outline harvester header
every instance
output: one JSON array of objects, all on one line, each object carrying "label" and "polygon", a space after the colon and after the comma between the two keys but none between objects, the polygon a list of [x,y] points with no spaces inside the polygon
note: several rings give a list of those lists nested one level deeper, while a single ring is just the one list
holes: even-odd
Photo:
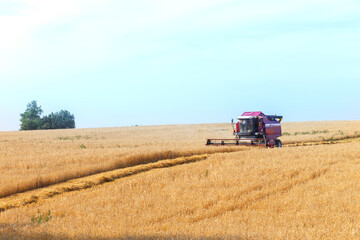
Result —
[{"label": "harvester header", "polygon": [[237,117],[236,123],[232,120],[231,124],[233,128],[233,135],[235,135],[235,139],[207,139],[206,145],[251,145],[255,146],[276,147],[282,147],[281,141],[277,138],[281,136],[281,125],[280,123],[283,117],[276,115],[266,115],[260,111],[255,112],[244,112],[241,116]]}]

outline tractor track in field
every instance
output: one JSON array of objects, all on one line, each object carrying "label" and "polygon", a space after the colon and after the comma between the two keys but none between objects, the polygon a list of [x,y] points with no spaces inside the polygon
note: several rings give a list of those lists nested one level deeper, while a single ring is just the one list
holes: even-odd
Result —
[{"label": "tractor track in field", "polygon": [[[337,163],[332,163],[327,167],[311,172],[304,177],[300,177],[297,170],[290,173],[287,179],[291,179],[289,183],[280,182],[277,180],[272,180],[262,185],[258,184],[244,189],[238,192],[227,195],[220,196],[215,200],[210,200],[202,204],[200,208],[198,206],[190,209],[187,209],[185,213],[182,211],[155,218],[149,221],[149,224],[155,224],[168,221],[173,218],[183,215],[184,221],[194,223],[211,218],[217,217],[236,210],[242,210],[248,208],[253,204],[275,195],[287,193],[293,188],[299,185],[304,184],[317,179],[325,174],[330,170],[330,166]],[[276,185],[282,185],[279,187],[272,187]]]},{"label": "tractor track in field", "polygon": [[[97,186],[105,183],[114,181],[118,179],[149,171],[155,169],[165,168],[201,161],[206,159],[211,155],[222,154],[230,151],[226,151],[224,152],[219,152],[195,155],[187,157],[181,157],[173,159],[168,159],[146,164],[142,164],[125,168],[108,171],[85,177],[75,179],[45,187],[20,193],[13,194],[9,196],[0,199],[0,212],[10,209],[28,205],[39,202],[41,200],[50,199],[48,198],[68,192],[82,190]],[[245,149],[239,150],[237,151],[242,151]]]},{"label": "tractor track in field", "polygon": [[173,218],[177,217],[182,214],[184,221],[194,223],[211,218],[214,218],[236,210],[243,210],[250,207],[254,204],[273,196],[286,193],[290,191],[295,187],[301,185],[306,184],[319,178],[326,174],[332,167],[341,162],[340,160],[331,162],[321,168],[303,175],[299,174],[306,169],[298,169],[289,173],[283,177],[284,181],[275,180],[271,180],[264,184],[257,184],[231,194],[219,196],[214,200],[210,200],[202,204],[201,208],[197,207],[187,209],[185,214],[182,212],[178,212],[152,219],[148,224],[154,224],[168,221]]},{"label": "tractor track in field", "polygon": [[[200,154],[172,159],[165,159],[154,162],[127,167],[103,172],[88,176],[77,178],[64,182],[55,184],[41,188],[31,190],[13,194],[2,198],[0,198],[0,212],[10,209],[36,203],[67,192],[77,191],[86,189],[119,179],[155,169],[166,168],[184,164],[206,160],[210,155],[221,154],[232,152],[244,151],[245,149],[234,151],[227,150],[222,152],[220,151],[212,153]],[[251,204],[251,202],[260,200],[280,192],[287,192],[296,185],[303,184],[313,179],[317,178],[326,173],[329,169],[328,168],[314,172],[306,179],[297,181],[289,186],[285,186],[279,189],[263,194],[244,202],[236,207],[233,206],[219,210],[219,214],[210,214],[209,216],[203,217],[191,218],[190,221],[196,222],[209,217],[221,215],[225,212],[244,208]],[[350,137],[328,141],[313,141],[293,143],[286,143],[282,145],[285,147],[295,147],[319,145],[343,143],[356,141],[360,140],[359,136],[354,137]],[[243,191],[250,193],[261,190],[264,186],[255,186]],[[210,202],[203,207],[207,208],[212,208],[218,201]],[[195,212],[196,210],[190,210],[190,212]]]},{"label": "tractor track in field", "polygon": [[[274,184],[279,185],[277,181],[273,180],[264,185],[258,185],[250,187],[237,193],[226,196],[226,195],[216,201],[212,201],[207,204],[204,204],[204,208],[199,212],[198,216],[193,216],[189,215],[185,217],[186,221],[194,223],[210,218],[217,217],[236,210],[243,210],[260,201],[264,200],[269,197],[288,192],[295,187],[301,185],[306,184],[319,178],[324,175],[335,165],[341,162],[340,160],[327,163],[329,164],[308,174],[304,177],[300,177],[299,170],[294,171],[289,175],[290,179],[288,183],[284,183],[280,182],[281,186],[270,189],[266,191],[267,186],[271,188]],[[318,141],[303,143],[293,143],[284,145],[288,147],[309,146],[331,144],[351,142],[360,140],[360,137],[349,137],[331,141],[326,141],[316,142]],[[230,202],[230,205],[224,206],[217,207],[219,201],[226,202]],[[265,192],[261,192],[259,191],[265,188]],[[193,213],[198,210],[194,210]],[[245,200],[242,198],[246,197]]]},{"label": "tractor track in field", "polygon": [[[203,208],[201,212],[198,216],[187,216],[186,220],[193,223],[202,221],[206,219],[211,218],[217,217],[236,210],[242,210],[250,207],[254,204],[266,199],[266,198],[286,193],[290,191],[295,187],[301,185],[306,184],[319,178],[323,176],[331,170],[336,164],[344,162],[343,160],[339,160],[330,162],[326,165],[301,177],[298,170],[294,171],[289,174],[290,178],[288,182],[282,182],[270,181],[263,186],[254,186],[247,189],[251,191],[244,190],[234,195],[236,196],[247,197],[242,202],[240,198],[237,199],[232,197],[233,195],[225,196],[218,201],[235,200],[229,205],[225,206],[221,206],[216,208],[217,201],[211,203],[211,208],[205,213]],[[266,191],[266,187],[271,187],[275,185],[281,185],[278,187],[273,188]],[[265,189],[264,193],[258,191],[263,189]],[[307,145],[298,145],[301,146],[309,146]],[[254,192],[253,196],[250,195]],[[340,141],[336,142],[340,144]],[[358,137],[357,140],[360,140]]]},{"label": "tractor track in field", "polygon": [[[267,191],[265,186],[260,189],[255,191],[251,191],[246,194],[245,200],[242,198],[236,199],[232,198],[231,200],[236,200],[230,202],[230,205],[221,206],[217,208],[216,207],[208,210],[207,213],[202,213],[198,216],[188,217],[188,221],[193,223],[201,221],[206,219],[211,218],[217,217],[223,215],[228,212],[231,212],[237,210],[242,210],[249,207],[254,204],[267,198],[279,194],[283,194],[288,192],[295,187],[299,185],[306,184],[311,181],[315,180],[328,172],[330,168],[329,167],[322,169],[313,172],[309,174],[304,178],[296,179],[287,184],[286,183],[279,187],[275,187],[275,189],[271,189],[272,183],[267,185],[271,188]],[[258,190],[264,189],[266,190],[263,192]],[[252,195],[250,194],[255,193]],[[240,196],[244,197],[243,195]],[[212,205],[216,206],[215,204]]]}]

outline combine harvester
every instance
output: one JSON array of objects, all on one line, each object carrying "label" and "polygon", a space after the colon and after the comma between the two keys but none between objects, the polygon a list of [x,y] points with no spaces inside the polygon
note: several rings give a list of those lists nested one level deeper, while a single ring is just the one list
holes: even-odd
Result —
[{"label": "combine harvester", "polygon": [[281,137],[281,125],[280,123],[283,117],[274,115],[266,115],[261,112],[244,112],[241,116],[237,117],[238,120],[236,124],[232,119],[233,134],[235,135],[235,139],[207,139],[206,145],[246,145],[253,146],[276,147],[281,148],[282,144],[280,140],[276,138]]}]

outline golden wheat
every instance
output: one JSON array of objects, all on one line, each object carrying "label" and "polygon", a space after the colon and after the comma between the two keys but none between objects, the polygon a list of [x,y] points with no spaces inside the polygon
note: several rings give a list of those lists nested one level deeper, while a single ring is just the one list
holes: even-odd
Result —
[{"label": "golden wheat", "polygon": [[[10,209],[0,214],[0,223],[3,228],[3,238],[72,238],[76,239],[145,238],[217,238],[240,239],[358,239],[360,235],[359,227],[360,193],[357,182],[360,177],[360,142],[332,145],[325,145],[278,149],[251,149],[240,152],[210,155],[206,160],[164,169],[159,169],[141,173],[83,191],[67,193],[25,208]],[[53,219],[46,223],[35,225],[29,220],[36,214],[38,208],[42,212],[52,211]]]},{"label": "golden wheat", "polygon": [[[17,206],[33,203],[24,207],[7,210],[0,214],[0,239],[62,239],[159,238],[172,238],[288,239],[360,239],[359,192],[358,185],[360,162],[360,142],[355,141],[347,143],[275,149],[246,148],[246,151],[208,155],[206,160],[164,169],[150,168],[151,164],[136,167],[135,175],[125,175],[130,168],[100,174],[24,194],[20,201],[18,195],[0,200],[0,206],[16,202]],[[172,156],[199,154],[224,149],[204,147],[206,137],[231,137],[231,126],[223,124],[163,126],[103,129],[89,129],[11,133],[0,133],[1,187],[5,190],[9,182],[19,183],[23,180],[32,180],[21,174],[37,175],[45,179],[65,175],[70,171],[90,172],[94,169],[105,169],[116,162],[120,165],[115,168],[144,163],[152,159],[158,160]],[[339,139],[347,136],[356,136],[360,126],[359,121],[345,122],[303,123],[283,123],[283,131],[290,134],[281,138],[284,143],[298,143],[304,141],[320,141],[324,139]],[[37,214],[37,209],[44,213],[50,210],[53,217],[48,223],[33,224],[30,219]],[[122,163],[126,159],[137,159],[142,153],[144,158],[136,163]],[[88,190],[63,193],[74,188]],[[82,143],[87,148],[79,148]],[[142,171],[147,168],[152,171]]]},{"label": "golden wheat", "polygon": [[[205,124],[199,125],[151,126],[118,128],[96,129],[59,130],[47,131],[11,132],[0,132],[0,197],[76,178],[131,165],[152,161],[152,156],[157,154],[164,155],[169,151],[174,153],[174,157],[185,156],[213,151],[204,145],[206,138],[212,137],[217,138],[233,138],[230,124]],[[299,124],[295,123],[283,123],[283,132],[287,134],[281,138],[284,143],[297,143],[307,141],[320,141],[326,139],[335,139],[359,134],[360,121],[338,121],[334,122],[307,122]],[[152,155],[147,158],[143,156],[148,154]],[[138,161],[135,159],[143,159]]]},{"label": "golden wheat", "polygon": [[[24,132],[0,133],[0,197],[57,183],[72,179],[115,169],[159,160],[204,153],[218,152],[223,150],[208,148],[204,145],[207,131],[216,136],[226,135],[224,131],[219,134],[214,126],[218,125],[200,126],[167,126],[117,128],[100,130],[96,129],[63,130]],[[191,135],[191,131],[195,133],[203,131],[203,135]]]}]

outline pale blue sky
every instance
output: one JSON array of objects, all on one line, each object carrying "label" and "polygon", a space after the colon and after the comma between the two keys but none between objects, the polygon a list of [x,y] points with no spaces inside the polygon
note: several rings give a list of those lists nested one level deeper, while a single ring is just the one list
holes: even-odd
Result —
[{"label": "pale blue sky", "polygon": [[0,0],[0,81],[1,85],[0,104],[0,131],[16,130],[20,127],[19,115],[30,101],[37,100],[46,114],[64,109],[74,114],[78,128],[141,125],[226,122],[245,111],[260,110],[267,114],[284,115],[284,121],[335,120],[360,120],[360,14],[360,1],[342,0],[259,0],[248,1],[236,0],[188,0],[176,1],[69,0],[56,1],[42,0]]}]

